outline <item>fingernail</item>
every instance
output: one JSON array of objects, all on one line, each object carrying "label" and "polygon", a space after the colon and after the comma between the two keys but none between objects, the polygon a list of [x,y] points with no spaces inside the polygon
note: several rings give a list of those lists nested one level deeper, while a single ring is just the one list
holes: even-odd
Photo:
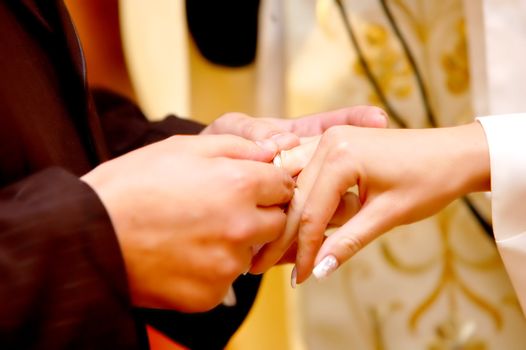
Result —
[{"label": "fingernail", "polygon": [[231,307],[235,306],[237,303],[237,299],[235,293],[235,292],[232,286],[230,286],[229,289],[222,302],[224,306]]},{"label": "fingernail", "polygon": [[338,268],[338,263],[336,259],[333,255],[328,255],[317,265],[315,267],[312,272],[318,280],[320,280],[326,278]]},{"label": "fingernail", "polygon": [[291,286],[294,290],[295,289],[297,284],[296,282],[297,280],[297,275],[296,266],[294,266],[291,273],[291,282],[290,280]]},{"label": "fingernail", "polygon": [[374,116],[373,114],[372,120],[373,120],[375,125],[378,126],[385,127],[383,126],[387,125],[387,114],[375,114]]},{"label": "fingernail", "polygon": [[278,152],[278,148],[279,148],[278,144],[276,142],[269,139],[264,139],[266,140],[259,140],[254,142],[258,145],[258,146],[275,154]]}]

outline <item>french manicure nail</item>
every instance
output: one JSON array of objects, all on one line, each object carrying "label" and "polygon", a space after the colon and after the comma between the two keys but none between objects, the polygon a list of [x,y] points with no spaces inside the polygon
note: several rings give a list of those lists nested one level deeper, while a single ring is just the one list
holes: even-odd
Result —
[{"label": "french manicure nail", "polygon": [[315,267],[312,272],[317,279],[319,280],[323,279],[327,277],[338,268],[338,262],[336,258],[332,255],[328,255],[317,265]]},{"label": "french manicure nail", "polygon": [[295,289],[297,284],[296,285],[297,275],[296,266],[294,266],[291,273],[291,282],[290,280],[291,286],[294,290]]}]

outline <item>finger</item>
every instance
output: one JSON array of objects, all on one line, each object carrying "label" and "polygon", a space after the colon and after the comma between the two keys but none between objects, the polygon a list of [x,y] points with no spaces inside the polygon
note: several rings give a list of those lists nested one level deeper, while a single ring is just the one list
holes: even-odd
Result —
[{"label": "finger", "polygon": [[191,146],[193,151],[196,151],[209,157],[224,157],[238,159],[243,159],[264,162],[271,162],[275,155],[275,152],[259,145],[254,142],[235,135],[202,135],[198,136],[177,136],[182,137],[195,141]]},{"label": "finger", "polygon": [[254,118],[242,113],[227,113],[213,123],[213,128],[216,133],[229,133],[254,141],[271,141],[269,142],[264,142],[264,146],[272,147],[272,143],[279,150],[291,148],[299,144],[299,137],[291,132],[283,125],[271,122],[269,118]]},{"label": "finger", "polygon": [[297,246],[297,242],[295,241],[294,241],[287,250],[282,256],[277,263],[278,264],[294,263],[296,259]]},{"label": "finger", "polygon": [[237,186],[239,191],[242,191],[253,198],[256,205],[261,206],[279,206],[289,203],[293,196],[293,192],[295,183],[291,176],[284,170],[276,167],[272,164],[259,162],[247,161],[240,164],[238,160],[236,165],[241,167]]},{"label": "finger", "polygon": [[298,135],[302,136],[311,136],[320,134],[329,128],[336,125],[350,125],[364,127],[386,128],[388,124],[388,118],[386,113],[380,108],[371,106],[355,106],[332,111],[319,113],[294,120],[292,131]]},{"label": "finger", "polygon": [[343,225],[348,221],[359,211],[361,206],[359,198],[356,194],[351,192],[347,192],[341,199],[339,204],[332,218],[330,219],[329,224],[330,227],[335,227]]},{"label": "finger", "polygon": [[295,147],[289,150],[281,151],[279,155],[281,162],[281,167],[287,171],[291,176],[295,176],[299,174],[309,162],[312,159],[313,155],[317,148],[320,138],[318,137],[314,137],[308,140],[302,140],[301,145]]},{"label": "finger", "polygon": [[281,236],[284,231],[287,217],[283,209],[275,206],[273,207],[259,207],[257,214],[254,218],[254,224],[257,224],[258,232],[252,237],[250,242],[251,246],[261,246],[277,239]]},{"label": "finger", "polygon": [[309,193],[310,189],[315,181],[318,174],[319,164],[323,163],[326,151],[326,148],[317,148],[313,155],[311,163],[299,174],[296,184],[297,188],[294,191],[294,195],[288,207],[287,217],[287,221],[283,235],[278,239],[266,245],[253,261],[252,273],[263,273],[278,262],[278,261],[296,239],[305,201]]},{"label": "finger", "polygon": [[252,266],[250,272],[254,274],[260,274],[266,271],[277,263],[281,259],[285,252],[289,249],[296,239],[297,235],[297,227],[298,227],[301,214],[301,210],[293,210],[297,206],[302,206],[304,201],[301,198],[302,194],[295,191],[294,195],[289,205],[285,228],[282,235],[278,238],[264,246],[254,258],[252,262]]},{"label": "finger", "polygon": [[375,201],[372,201],[366,205],[350,220],[326,239],[319,251],[315,259],[315,273],[318,279],[326,277],[333,272],[342,264],[377,237],[392,228],[390,211],[389,205],[384,205],[385,201],[381,197]]},{"label": "finger", "polygon": [[306,201],[302,209],[301,220],[298,232],[298,250],[296,263],[297,273],[297,282],[300,283],[309,277],[314,263],[314,260],[319,249],[324,236],[324,233],[340,202],[341,198],[346,194],[348,189],[357,183],[358,174],[353,168],[353,164],[347,159],[345,159],[345,153],[333,152],[327,154],[325,158],[316,162],[314,160],[305,168],[304,172],[312,166],[317,167],[319,172],[317,178],[312,184]]}]

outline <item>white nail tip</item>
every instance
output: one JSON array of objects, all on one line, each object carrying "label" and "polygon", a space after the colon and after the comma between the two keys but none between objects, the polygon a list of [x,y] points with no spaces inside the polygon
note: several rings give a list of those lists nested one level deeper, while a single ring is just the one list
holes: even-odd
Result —
[{"label": "white nail tip", "polygon": [[294,290],[295,289],[297,284],[296,282],[297,278],[297,273],[295,265],[291,273],[291,286]]},{"label": "white nail tip", "polygon": [[328,276],[337,269],[338,265],[338,263],[335,257],[331,255],[324,257],[324,259],[317,265],[316,265],[312,272],[317,279],[320,280],[325,278]]}]

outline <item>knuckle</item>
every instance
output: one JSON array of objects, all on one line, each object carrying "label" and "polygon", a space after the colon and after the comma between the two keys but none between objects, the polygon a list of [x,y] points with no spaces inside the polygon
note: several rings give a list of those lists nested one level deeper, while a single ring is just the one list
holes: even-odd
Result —
[{"label": "knuckle", "polygon": [[349,156],[351,148],[349,143],[347,140],[341,139],[343,140],[337,140],[334,144],[332,148],[330,150],[327,155],[327,160],[330,162],[339,162],[347,159]]},{"label": "knuckle", "polygon": [[301,216],[300,223],[301,230],[299,238],[303,246],[308,247],[308,249],[318,249],[324,239],[325,235],[326,226],[320,217],[309,211],[304,211]]},{"label": "knuckle", "polygon": [[250,220],[243,218],[236,218],[234,222],[230,225],[229,229],[225,233],[225,239],[229,242],[235,244],[240,244],[247,241],[249,238],[255,234],[256,230],[255,224],[253,224]]},{"label": "knuckle", "polygon": [[243,271],[247,267],[241,263],[240,259],[236,258],[233,256],[229,256],[221,261],[221,262],[217,267],[217,276],[219,284],[229,284],[233,282]]},{"label": "knuckle", "polygon": [[267,241],[270,242],[275,240],[281,236],[285,229],[287,218],[285,213],[282,212],[277,215],[276,215],[275,219],[271,221],[267,237]]},{"label": "knuckle", "polygon": [[346,132],[347,128],[340,126],[333,126],[326,131],[322,137],[320,144],[324,147],[328,148],[328,152],[327,156],[329,160],[333,161],[337,161],[348,156],[351,146]]},{"label": "knuckle", "polygon": [[318,233],[311,233],[307,235],[305,235],[305,234],[301,236],[301,240],[304,246],[309,248],[309,250],[316,250],[321,243],[322,239],[323,240],[324,235],[323,231]]},{"label": "knuckle", "polygon": [[345,256],[350,256],[354,254],[360,250],[364,247],[364,243],[362,239],[359,237],[352,235],[345,235],[339,239],[339,243],[343,249],[344,251]]},{"label": "knuckle", "polygon": [[[317,215],[311,210],[307,208],[305,208],[302,213],[300,219],[300,225],[303,229],[307,228],[309,233],[316,229],[319,225],[319,220]],[[312,235],[307,235],[307,238],[312,237]]]},{"label": "knuckle", "polygon": [[217,250],[212,258],[208,257],[211,261],[209,265],[208,274],[203,281],[216,289],[221,287],[230,285],[238,276],[246,270],[249,261],[245,261],[249,255],[249,250],[247,247],[237,248],[227,244]]},{"label": "knuckle", "polygon": [[346,127],[341,125],[334,125],[336,126],[332,126],[325,131],[322,137],[322,142],[326,141],[325,142],[334,140],[338,139],[342,137],[345,131]]},{"label": "knuckle", "polygon": [[242,127],[242,135],[243,135],[248,138],[252,138],[255,136],[257,136],[257,131],[258,129],[256,123],[248,119],[246,119]]},{"label": "knuckle", "polygon": [[257,185],[258,180],[257,176],[252,176],[243,168],[240,167],[236,169],[228,168],[228,178],[229,176],[228,185],[235,191],[231,192],[235,194],[251,193]]}]

